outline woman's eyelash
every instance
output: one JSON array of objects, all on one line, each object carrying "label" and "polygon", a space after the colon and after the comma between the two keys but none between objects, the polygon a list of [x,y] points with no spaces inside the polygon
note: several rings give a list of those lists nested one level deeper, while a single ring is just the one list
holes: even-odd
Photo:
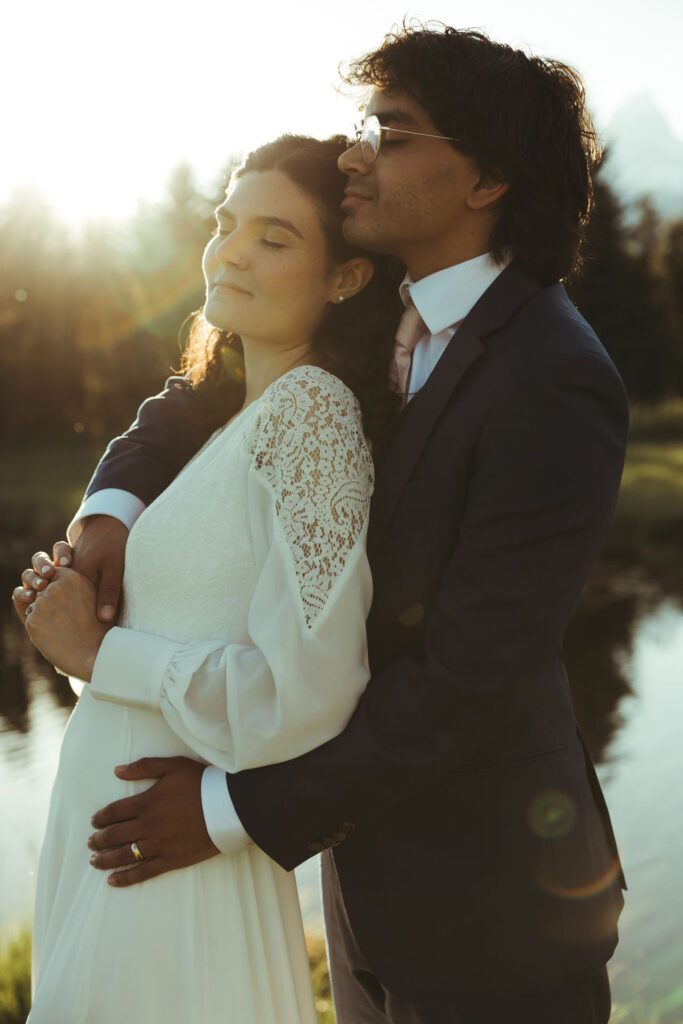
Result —
[{"label": "woman's eyelash", "polygon": [[[218,226],[213,230],[212,237],[226,237],[232,232],[232,228],[223,228]],[[282,243],[278,243],[267,239],[260,239],[261,243],[269,248],[278,249],[282,249],[286,247],[286,245]]]}]

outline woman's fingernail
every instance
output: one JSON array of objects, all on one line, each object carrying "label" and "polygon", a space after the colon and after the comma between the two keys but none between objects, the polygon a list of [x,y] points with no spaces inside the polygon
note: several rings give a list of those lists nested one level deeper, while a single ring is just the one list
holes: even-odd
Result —
[{"label": "woman's fingernail", "polygon": [[28,598],[32,596],[34,592],[30,589],[24,588],[23,593],[26,598]]},{"label": "woman's fingernail", "polygon": [[40,572],[44,575],[46,575],[50,570],[51,568],[52,567],[46,564],[41,567],[41,568]]},{"label": "woman's fingernail", "polygon": [[69,564],[69,560],[66,556],[62,556],[59,561],[59,565],[65,566]]}]

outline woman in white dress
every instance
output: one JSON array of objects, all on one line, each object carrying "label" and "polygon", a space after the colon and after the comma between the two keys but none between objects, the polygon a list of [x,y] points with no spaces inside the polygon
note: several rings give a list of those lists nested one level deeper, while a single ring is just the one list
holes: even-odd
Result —
[{"label": "woman in white dress", "polygon": [[26,624],[30,638],[59,669],[86,682],[66,729],[39,868],[34,931],[34,999],[30,1024],[111,1024],[135,1020],[151,1024],[314,1024],[316,1017],[294,877],[255,846],[123,889],[88,864],[92,811],[148,785],[117,780],[112,767],[150,754],[191,756],[231,772],[294,758],[343,730],[368,679],[364,629],[372,592],[364,546],[374,471],[365,435],[377,434],[395,407],[387,382],[401,268],[347,247],[341,232],[344,179],[335,166],[345,140],[318,141],[286,136],[252,154],[233,178],[217,214],[218,228],[203,257],[207,301],[194,329],[185,366],[194,382],[223,404],[226,422],[135,524],[127,544],[123,611],[118,625],[107,632],[95,615],[95,591],[89,582],[70,569],[59,569],[32,605]]}]

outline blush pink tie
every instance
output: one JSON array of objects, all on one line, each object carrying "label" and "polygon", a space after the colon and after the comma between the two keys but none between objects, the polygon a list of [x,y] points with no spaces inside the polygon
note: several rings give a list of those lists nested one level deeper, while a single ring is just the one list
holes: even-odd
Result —
[{"label": "blush pink tie", "polygon": [[394,347],[394,359],[392,369],[392,384],[395,390],[403,396],[403,404],[407,401],[408,388],[412,364],[413,353],[416,345],[422,335],[426,333],[427,328],[415,306],[411,302],[402,315],[396,335],[396,343]]}]

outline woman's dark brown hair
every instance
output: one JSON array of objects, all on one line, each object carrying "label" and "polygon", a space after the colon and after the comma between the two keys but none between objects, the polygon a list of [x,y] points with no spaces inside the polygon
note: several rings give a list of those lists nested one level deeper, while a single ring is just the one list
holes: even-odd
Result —
[{"label": "woman's dark brown hair", "polygon": [[492,41],[481,32],[441,26],[406,26],[387,36],[381,47],[352,63],[344,76],[348,84],[386,90],[398,88],[409,93],[422,105],[442,134],[458,140],[451,145],[475,160],[483,173],[510,185],[500,202],[499,217],[490,240],[490,249],[498,260],[507,252],[517,265],[545,284],[575,276],[580,268],[580,245],[593,200],[592,173],[601,156],[595,130],[586,107],[583,84],[576,71],[557,61],[533,56]]},{"label": "woman's dark brown hair", "polygon": [[[318,209],[331,267],[359,255],[371,258],[375,268],[372,280],[361,292],[341,304],[329,304],[312,340],[312,360],[341,379],[359,397],[366,435],[374,440],[379,440],[396,412],[399,400],[388,384],[396,328],[403,308],[397,291],[404,272],[403,265],[393,258],[369,253],[347,244],[342,233],[343,213],[341,209],[346,179],[337,167],[337,159],[350,143],[340,135],[323,141],[303,136],[285,135],[251,152],[233,176],[233,180],[252,172],[279,170],[312,199]],[[194,386],[205,391],[218,421],[225,421],[242,407],[245,388],[241,341],[237,335],[211,327],[200,313],[195,316],[181,368],[192,378]]]}]

